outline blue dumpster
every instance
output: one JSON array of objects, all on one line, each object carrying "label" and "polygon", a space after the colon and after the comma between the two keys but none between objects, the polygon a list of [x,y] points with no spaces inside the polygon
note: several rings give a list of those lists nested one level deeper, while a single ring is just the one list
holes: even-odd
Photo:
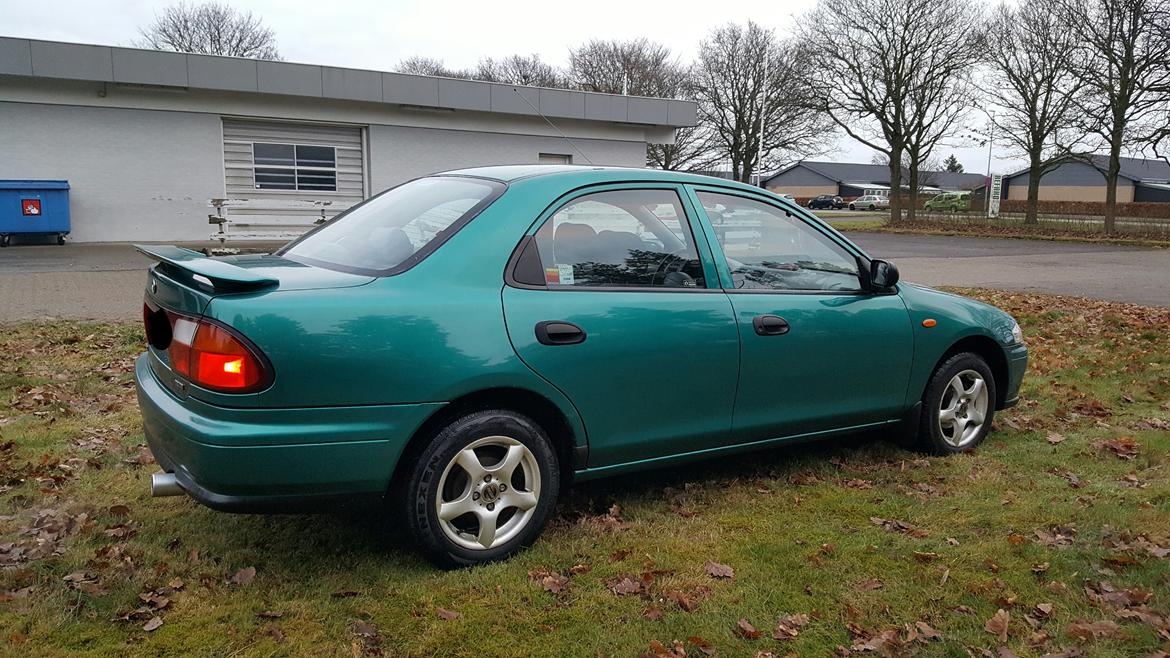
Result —
[{"label": "blue dumpster", "polygon": [[0,246],[7,247],[13,235],[56,235],[58,244],[64,244],[64,236],[71,231],[69,196],[69,183],[65,180],[0,180]]}]

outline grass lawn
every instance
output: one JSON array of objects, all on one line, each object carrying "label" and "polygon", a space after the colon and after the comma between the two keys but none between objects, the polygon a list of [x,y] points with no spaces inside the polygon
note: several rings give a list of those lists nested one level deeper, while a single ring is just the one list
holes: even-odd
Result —
[{"label": "grass lawn", "polygon": [[1017,316],[1033,354],[1021,405],[996,417],[996,430],[976,453],[949,459],[923,458],[869,437],[783,448],[739,458],[581,485],[565,499],[551,527],[533,549],[508,562],[462,571],[440,572],[418,558],[376,514],[262,517],[219,514],[183,498],[149,499],[148,476],[156,468],[145,450],[131,384],[131,359],[143,348],[137,324],[37,323],[0,326],[0,655],[25,656],[793,656],[1165,656],[1170,626],[1170,310],[1046,296],[972,291]]}]

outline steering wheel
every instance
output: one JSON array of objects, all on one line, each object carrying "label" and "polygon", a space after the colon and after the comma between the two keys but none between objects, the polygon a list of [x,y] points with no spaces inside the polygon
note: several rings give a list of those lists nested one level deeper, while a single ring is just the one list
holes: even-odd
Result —
[{"label": "steering wheel", "polygon": [[682,271],[691,260],[686,255],[687,247],[681,247],[671,252],[665,253],[656,266],[655,270],[651,277],[650,286],[665,285],[668,278],[677,281],[681,285],[672,287],[694,287],[694,278]]}]

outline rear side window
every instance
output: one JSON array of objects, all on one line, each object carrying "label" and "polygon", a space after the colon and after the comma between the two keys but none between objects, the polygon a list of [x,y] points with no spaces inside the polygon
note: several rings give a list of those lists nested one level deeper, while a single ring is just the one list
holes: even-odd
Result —
[{"label": "rear side window", "polygon": [[702,269],[683,207],[676,192],[672,190],[622,190],[596,193],[574,199],[558,210],[544,223],[535,235],[546,286],[557,287],[698,288],[705,287]]},{"label": "rear side window", "polygon": [[280,255],[295,261],[326,268],[374,276],[390,274],[407,269],[435,249],[503,192],[502,183],[480,179],[456,177],[429,177],[415,180],[389,190],[346,212],[282,250]]}]

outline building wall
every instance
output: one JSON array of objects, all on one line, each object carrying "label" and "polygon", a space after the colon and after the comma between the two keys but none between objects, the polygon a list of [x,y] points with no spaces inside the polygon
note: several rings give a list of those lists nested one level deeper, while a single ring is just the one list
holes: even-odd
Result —
[{"label": "building wall", "polygon": [[[425,111],[354,102],[272,96],[120,87],[69,81],[47,83],[27,79],[3,78],[0,103],[0,179],[69,179],[74,241],[205,241],[215,228],[208,223],[209,199],[226,197],[222,122],[224,118],[316,121],[367,128],[368,190],[371,194],[419,175],[469,166],[539,162],[540,155],[571,155],[573,163],[585,163],[574,149],[540,118],[479,112]],[[646,137],[656,129],[601,122],[564,120],[557,123],[596,164],[643,167]]]},{"label": "building wall", "polygon": [[[540,155],[569,155],[573,164],[587,164],[565,139],[553,136],[515,135],[474,131],[431,129],[400,126],[372,125],[369,129],[370,187],[372,194],[418,176],[459,167],[505,164],[523,164],[538,163]],[[645,143],[611,140],[574,138],[573,142],[596,164],[638,167],[645,166]]]},{"label": "building wall", "polygon": [[223,193],[224,177],[220,117],[207,114],[61,106],[0,102],[0,179],[67,179],[71,186],[72,239],[79,241],[169,241],[206,239],[210,232],[208,200]]},{"label": "building wall", "polygon": [[[1038,192],[1038,199],[1042,201],[1081,201],[1104,202],[1106,198],[1106,186],[1102,183],[1091,185],[1049,185],[1042,180]],[[1013,178],[1007,190],[1007,198],[1013,200],[1026,200],[1028,191],[1027,186],[1027,176]],[[1134,189],[1132,182],[1126,179],[1118,179],[1117,198],[1118,202],[1126,203],[1133,201]]]},{"label": "building wall", "polygon": [[[1063,165],[1041,177],[1038,200],[1094,201],[1104,202],[1106,197],[1105,177],[1097,168],[1084,163],[1076,162]],[[1026,173],[1008,179],[1008,198],[1014,200],[1026,200],[1028,191],[1028,177]],[[1132,180],[1124,178],[1118,178],[1117,198],[1118,202],[1132,202],[1134,193]]]},{"label": "building wall", "polygon": [[[832,186],[835,190],[838,182],[800,165],[798,165],[774,176],[765,182],[768,189],[775,187],[782,189],[804,186],[808,187],[817,186],[821,187]],[[826,194],[830,192],[821,192]]]}]

